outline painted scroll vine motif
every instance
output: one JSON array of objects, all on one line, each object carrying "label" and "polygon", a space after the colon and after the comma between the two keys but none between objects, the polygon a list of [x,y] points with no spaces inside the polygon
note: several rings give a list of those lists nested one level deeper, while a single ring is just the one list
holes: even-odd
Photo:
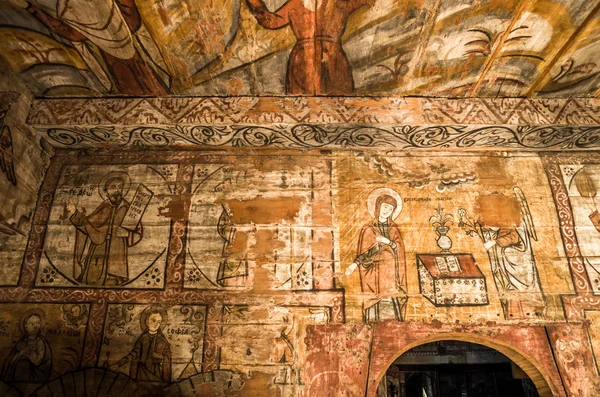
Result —
[{"label": "painted scroll vine motif", "polygon": [[598,176],[598,157],[594,154],[582,154],[580,155],[562,155],[558,157],[549,156],[545,158],[547,172],[561,223],[561,231],[571,266],[573,278],[578,291],[583,294],[598,293],[600,286],[598,281],[597,260],[598,228],[598,208],[596,201],[599,183]]},{"label": "painted scroll vine motif", "polygon": [[382,126],[352,125],[330,126],[318,124],[297,124],[268,126],[246,125],[218,126],[204,125],[200,126],[150,127],[117,128],[112,126],[86,128],[76,127],[47,129],[47,136],[52,142],[61,147],[141,147],[156,148],[173,146],[208,147],[305,148],[375,148],[414,149],[418,148],[439,149],[470,148],[501,148],[558,150],[575,148],[582,149],[592,149],[600,147],[600,129],[596,126],[583,127],[563,126],[488,126],[483,127],[460,125],[424,126]]}]

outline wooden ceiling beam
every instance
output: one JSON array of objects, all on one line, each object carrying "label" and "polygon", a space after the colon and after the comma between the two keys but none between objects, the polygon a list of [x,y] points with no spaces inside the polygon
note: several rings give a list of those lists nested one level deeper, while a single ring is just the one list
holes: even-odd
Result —
[{"label": "wooden ceiling beam", "polygon": [[477,93],[487,77],[490,70],[495,63],[502,49],[502,46],[505,42],[514,27],[516,23],[521,17],[524,10],[529,0],[523,0],[514,14],[509,25],[500,36],[499,41],[488,60],[477,82],[473,88],[467,96],[471,97],[475,97]]},{"label": "wooden ceiling beam", "polygon": [[600,1],[598,3],[585,19],[583,23],[579,25],[575,31],[555,55],[550,62],[547,63],[545,69],[540,74],[538,79],[532,85],[527,94],[528,97],[536,95],[540,91],[549,83],[552,78],[551,71],[560,60],[567,54],[572,54],[581,40],[587,36],[586,28],[587,28],[592,20],[600,17]]},{"label": "wooden ceiling beam", "polygon": [[366,148],[383,149],[452,149],[456,148],[479,149],[483,148],[535,150],[600,149],[600,98],[557,99],[527,99],[523,98],[493,99],[472,98],[464,99],[423,98],[323,97],[246,97],[224,98],[219,97],[183,98],[168,98],[56,99],[52,100],[39,99],[34,101],[27,122],[54,146],[75,148],[182,147],[198,148],[239,146],[314,149]]}]

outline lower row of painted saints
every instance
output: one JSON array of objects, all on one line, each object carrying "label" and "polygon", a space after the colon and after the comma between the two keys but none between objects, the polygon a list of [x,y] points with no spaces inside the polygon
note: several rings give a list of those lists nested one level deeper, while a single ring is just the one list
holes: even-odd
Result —
[{"label": "lower row of painted saints", "polygon": [[72,214],[69,219],[76,229],[73,275],[78,282],[89,285],[108,285],[112,286],[121,285],[129,280],[128,249],[141,241],[143,234],[143,229],[141,221],[132,229],[127,229],[122,226],[125,217],[130,207],[130,203],[124,198],[130,187],[130,178],[127,173],[121,171],[108,173],[99,184],[99,192],[104,201],[89,216],[84,209],[77,209],[72,203],[67,210]]},{"label": "lower row of painted saints", "polygon": [[42,329],[45,318],[45,313],[39,309],[33,309],[24,313],[19,324],[22,337],[11,350],[8,356],[4,361],[0,379],[7,383],[22,382],[33,383],[44,382],[49,379],[52,372],[52,351],[48,342],[41,334]]},{"label": "lower row of painted saints", "polygon": [[110,367],[112,369],[123,367],[128,364],[130,365],[129,375],[132,379],[140,381],[162,382],[167,383],[171,381],[171,367],[172,361],[171,346],[167,339],[162,332],[167,323],[168,317],[166,310],[158,306],[150,306],[143,311],[140,316],[140,324],[143,332],[137,340],[132,350],[115,364]]},{"label": "lower row of painted saints", "polygon": [[401,321],[405,318],[407,295],[406,264],[404,243],[399,229],[394,221],[402,209],[402,199],[393,189],[381,188],[372,192],[368,199],[368,209],[373,219],[362,227],[358,242],[357,255],[353,262],[346,270],[346,276],[351,275],[357,268],[359,269],[361,288],[363,296],[363,318],[366,323],[391,319]]}]

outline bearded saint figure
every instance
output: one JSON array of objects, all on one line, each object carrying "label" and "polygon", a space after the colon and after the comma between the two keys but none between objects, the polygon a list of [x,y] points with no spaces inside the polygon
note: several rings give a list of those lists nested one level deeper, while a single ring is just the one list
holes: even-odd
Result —
[{"label": "bearded saint figure", "polygon": [[74,277],[81,283],[91,285],[121,285],[129,280],[128,261],[128,248],[137,244],[142,240],[143,230],[141,220],[134,231],[128,230],[120,226],[126,214],[130,204],[124,199],[124,190],[128,190],[129,176],[124,172],[111,172],[104,177],[100,184],[100,193],[104,200],[93,213],[87,216],[84,208],[81,212],[73,205],[68,209],[72,213],[70,220],[77,230],[76,235],[74,259]]}]

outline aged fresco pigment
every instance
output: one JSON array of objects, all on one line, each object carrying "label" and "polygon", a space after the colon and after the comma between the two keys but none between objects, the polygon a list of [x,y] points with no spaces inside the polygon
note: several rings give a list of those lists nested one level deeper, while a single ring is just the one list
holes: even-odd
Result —
[{"label": "aged fresco pigment", "polygon": [[417,0],[399,1],[377,0],[210,0],[202,3],[155,0],[100,0],[91,5],[74,0],[57,3],[45,0],[10,0],[0,4],[0,37],[6,45],[1,57],[37,96],[52,97],[79,96],[162,96],[170,94],[204,96],[322,95],[483,97],[561,96],[596,96],[599,88],[597,52],[598,20],[597,1],[532,0],[528,1],[467,1],[458,5],[450,0]]},{"label": "aged fresco pigment", "polygon": [[[593,396],[581,385],[595,381],[597,340],[594,253],[585,251],[596,234],[594,206],[599,159],[596,153],[543,156],[533,153],[474,152],[396,153],[270,151],[250,154],[234,150],[198,152],[124,152],[98,151],[83,158],[74,151],[57,152],[42,188],[19,288],[3,287],[0,292],[3,308],[0,329],[2,382],[20,396],[86,386],[107,394],[112,390],[136,390],[153,395],[180,396],[195,392],[213,395],[319,396],[329,388],[343,388],[348,395],[373,395],[386,363],[423,338],[470,340],[496,348],[518,362],[544,396]],[[578,239],[577,245],[562,244],[565,237]],[[403,342],[390,335],[413,335]],[[586,360],[578,362],[578,352],[586,352]],[[576,236],[567,231],[578,224]],[[580,324],[586,315],[591,327]],[[573,332],[578,339],[564,339]]]}]

